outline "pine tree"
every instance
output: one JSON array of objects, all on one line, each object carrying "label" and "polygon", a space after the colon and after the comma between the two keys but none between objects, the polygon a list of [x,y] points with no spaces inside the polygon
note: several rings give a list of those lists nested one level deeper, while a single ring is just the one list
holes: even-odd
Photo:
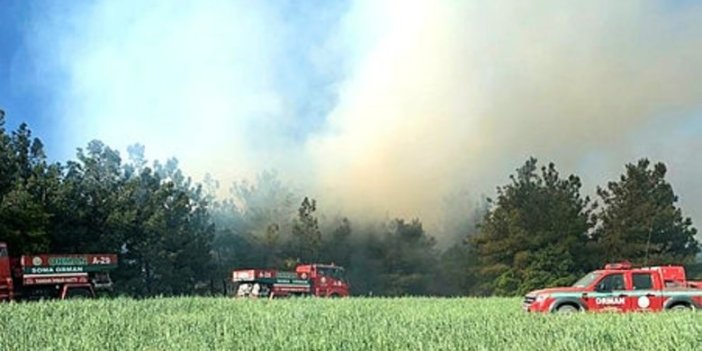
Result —
[{"label": "pine tree", "polygon": [[0,175],[2,179],[0,183],[0,238],[8,243],[15,254],[39,253],[47,250],[50,242],[48,231],[51,214],[47,208],[51,197],[55,191],[59,172],[59,165],[47,165],[41,141],[37,138],[32,139],[32,132],[24,122],[9,137],[4,131],[4,112],[0,111]]},{"label": "pine tree", "polygon": [[317,217],[313,214],[316,210],[316,201],[305,196],[298,210],[298,216],[294,221],[292,229],[292,235],[291,250],[292,258],[305,263],[312,263],[318,260],[322,242],[322,238]]},{"label": "pine tree", "polygon": [[482,282],[479,291],[504,295],[520,294],[535,288],[561,284],[574,280],[587,268],[587,234],[590,227],[589,199],[580,195],[581,181],[574,174],[563,180],[552,163],[537,172],[537,159],[531,158],[510,177],[511,183],[497,189],[498,195],[495,201],[490,200],[491,207],[480,226],[478,235],[470,240],[479,256],[479,274]]},{"label": "pine tree", "polygon": [[699,245],[695,238],[697,231],[693,226],[691,218],[683,216],[682,211],[676,204],[678,200],[670,183],[665,180],[667,169],[663,162],[652,165],[648,159],[641,159],[635,164],[626,164],[626,171],[617,182],[609,182],[606,188],[598,188],[598,194],[603,206],[596,215],[598,227],[593,237],[595,241],[602,260],[607,261],[629,260],[636,264],[657,264],[692,263],[699,250]]}]

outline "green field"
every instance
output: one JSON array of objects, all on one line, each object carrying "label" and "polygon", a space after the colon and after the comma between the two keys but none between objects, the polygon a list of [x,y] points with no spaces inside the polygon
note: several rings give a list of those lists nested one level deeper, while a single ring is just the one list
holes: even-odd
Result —
[{"label": "green field", "polygon": [[335,299],[239,300],[220,298],[175,298],[171,299],[130,300],[124,299],[0,304],[0,350],[297,350],[618,350],[702,350],[702,313],[612,314],[531,315],[520,311],[520,299],[489,298],[485,299],[466,298],[448,299],[424,298],[375,299]]}]

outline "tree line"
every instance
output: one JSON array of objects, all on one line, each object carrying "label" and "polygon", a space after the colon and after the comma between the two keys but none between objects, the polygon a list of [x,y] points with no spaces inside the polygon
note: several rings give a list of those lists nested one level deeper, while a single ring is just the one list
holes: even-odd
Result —
[{"label": "tree line", "polygon": [[683,264],[692,265],[700,249],[695,237],[697,232],[690,218],[684,217],[680,208],[676,206],[678,200],[671,185],[664,179],[667,171],[663,163],[651,164],[646,158],[625,166],[625,172],[619,179],[597,189],[598,199],[594,201],[581,195],[581,181],[575,174],[563,178],[552,163],[538,169],[537,159],[531,158],[510,177],[510,183],[497,189],[497,195],[477,234],[471,241],[478,258],[477,273],[484,280],[477,288],[479,293],[489,293],[509,295],[522,293],[543,286],[569,284],[579,276],[608,262],[630,261],[636,265]]},{"label": "tree line", "polygon": [[626,165],[624,175],[596,191],[597,200],[582,195],[582,183],[576,175],[561,176],[553,163],[539,168],[537,160],[530,157],[502,187],[476,211],[465,214],[464,226],[458,226],[460,241],[441,248],[419,219],[396,218],[379,221],[352,218],[320,210],[314,198],[297,193],[273,172],[263,172],[252,182],[234,182],[227,197],[215,196],[220,184],[209,175],[202,183],[195,183],[180,170],[177,160],[148,162],[142,145],[130,146],[125,160],[119,152],[96,140],[77,150],[75,159],[62,164],[48,161],[42,143],[24,123],[11,133],[5,130],[4,113],[0,112],[0,240],[8,243],[13,254],[112,252],[120,256],[120,267],[112,274],[117,294],[141,296],[227,293],[227,280],[233,267],[275,267],[287,270],[302,262],[331,262],[346,267],[353,294],[388,296],[413,295],[515,295],[539,287],[572,283],[580,275],[609,261],[629,260],[636,264],[684,263],[694,270],[699,247],[691,219],[683,216],[671,185],[666,180],[666,165],[643,160]]}]

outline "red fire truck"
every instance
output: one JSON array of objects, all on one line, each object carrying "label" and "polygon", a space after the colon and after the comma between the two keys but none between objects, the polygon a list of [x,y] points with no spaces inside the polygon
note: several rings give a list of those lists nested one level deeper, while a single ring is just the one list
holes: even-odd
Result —
[{"label": "red fire truck", "polygon": [[588,311],[612,311],[621,312],[644,311],[683,310],[694,310],[702,308],[702,282],[688,281],[684,267],[680,266],[663,266],[636,268],[627,262],[614,264],[607,264],[604,269],[591,272],[582,278],[570,287],[559,287],[532,291],[526,295],[523,304],[523,309],[530,312],[565,312]]},{"label": "red fire truck", "polygon": [[333,297],[344,297],[349,295],[349,285],[345,277],[343,267],[333,265],[315,264],[305,264],[297,266],[294,272],[279,271],[272,269],[238,269],[233,271],[232,278],[236,297],[267,297],[304,296]]},{"label": "red fire truck", "polygon": [[11,258],[6,244],[0,241],[0,301],[19,300],[29,300],[45,298],[95,297],[95,290],[104,289],[111,289],[112,283],[108,272],[117,267],[117,256],[113,254],[47,254],[27,255]]}]

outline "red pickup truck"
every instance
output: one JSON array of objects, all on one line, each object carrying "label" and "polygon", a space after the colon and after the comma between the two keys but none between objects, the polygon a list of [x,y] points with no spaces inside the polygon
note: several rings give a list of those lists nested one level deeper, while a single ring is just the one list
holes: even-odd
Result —
[{"label": "red pickup truck", "polygon": [[523,309],[530,312],[565,312],[588,311],[611,311],[622,312],[645,311],[682,310],[694,310],[702,308],[702,282],[688,281],[683,266],[666,266],[635,268],[628,262],[606,265],[604,269],[591,272],[571,286],[543,289],[530,292],[524,298]]}]

